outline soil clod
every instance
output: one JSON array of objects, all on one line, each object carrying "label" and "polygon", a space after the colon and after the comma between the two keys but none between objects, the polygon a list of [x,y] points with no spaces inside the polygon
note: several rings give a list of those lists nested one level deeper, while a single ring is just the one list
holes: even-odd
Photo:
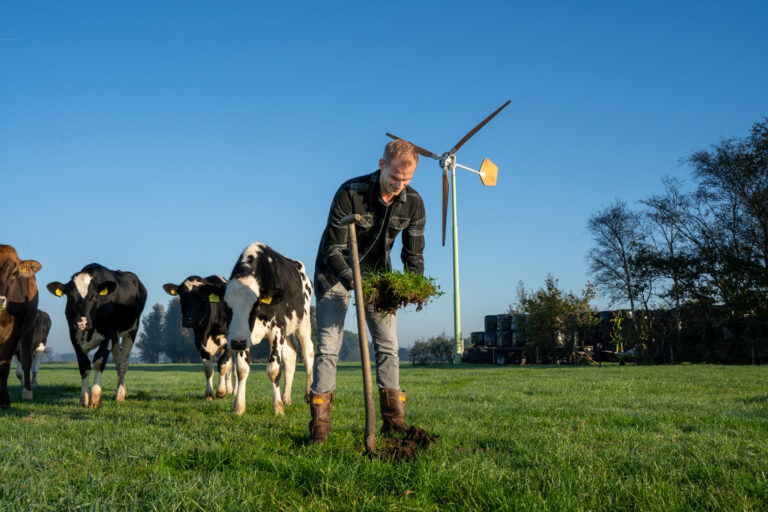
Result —
[{"label": "soil clod", "polygon": [[380,458],[384,460],[398,461],[406,461],[412,459],[417,455],[419,451],[427,449],[430,445],[438,442],[439,435],[432,435],[427,431],[411,425],[404,438],[399,438],[392,437],[384,439],[385,447],[379,451]]}]

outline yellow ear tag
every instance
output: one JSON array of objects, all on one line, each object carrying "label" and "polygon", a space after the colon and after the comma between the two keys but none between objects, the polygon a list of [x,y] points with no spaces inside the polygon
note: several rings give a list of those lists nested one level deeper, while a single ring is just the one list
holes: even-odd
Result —
[{"label": "yellow ear tag", "polygon": [[176,290],[171,290],[170,293],[172,295],[176,295]]},{"label": "yellow ear tag", "polygon": [[270,297],[266,297],[261,299],[261,302],[269,305],[270,303],[271,305],[272,298]]},{"label": "yellow ear tag", "polygon": [[58,288],[55,291],[55,295],[59,297],[61,297],[63,294],[62,290]]},{"label": "yellow ear tag", "polygon": [[220,297],[217,295],[212,293],[209,297],[209,302],[214,303],[219,303],[220,301]]},{"label": "yellow ear tag", "polygon": [[104,288],[106,289],[101,290],[99,293],[100,296],[106,296],[108,293],[108,289]]}]

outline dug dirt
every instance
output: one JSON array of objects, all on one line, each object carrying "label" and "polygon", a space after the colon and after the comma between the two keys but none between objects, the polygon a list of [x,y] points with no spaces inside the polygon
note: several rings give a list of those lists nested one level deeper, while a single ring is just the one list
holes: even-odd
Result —
[{"label": "dug dirt", "polygon": [[384,447],[378,453],[379,457],[384,460],[395,461],[407,461],[416,457],[421,450],[427,449],[430,445],[438,442],[438,435],[432,435],[427,431],[411,425],[404,438],[388,437],[383,439],[384,443]]}]

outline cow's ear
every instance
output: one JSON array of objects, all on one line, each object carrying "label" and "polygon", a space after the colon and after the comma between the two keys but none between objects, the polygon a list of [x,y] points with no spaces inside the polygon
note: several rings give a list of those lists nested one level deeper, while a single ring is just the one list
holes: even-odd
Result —
[{"label": "cow's ear", "polygon": [[46,287],[49,291],[49,292],[58,297],[64,296],[65,290],[65,286],[61,283],[56,281],[56,282],[47,283]]},{"label": "cow's ear", "polygon": [[98,286],[98,295],[103,296],[109,295],[111,293],[116,289],[117,285],[116,281],[106,281],[102,283]]},{"label": "cow's ear", "polygon": [[271,305],[277,304],[282,301],[283,297],[283,291],[279,289],[270,289],[268,290],[264,290],[260,298],[260,302],[264,304]]},{"label": "cow's ear", "polygon": [[216,287],[225,287],[227,284],[227,280],[220,276],[216,275],[205,277],[204,282],[207,284]]},{"label": "cow's ear", "polygon": [[178,289],[177,285],[171,283],[167,283],[163,285],[163,288],[169,295],[176,296],[178,295]]},{"label": "cow's ear", "polygon": [[20,263],[19,268],[20,273],[26,276],[32,276],[42,268],[41,264],[35,260],[25,260]]}]

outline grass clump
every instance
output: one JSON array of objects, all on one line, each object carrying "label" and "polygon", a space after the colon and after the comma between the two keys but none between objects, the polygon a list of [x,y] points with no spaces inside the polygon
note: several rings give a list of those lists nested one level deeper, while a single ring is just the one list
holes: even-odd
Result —
[{"label": "grass clump", "polygon": [[375,311],[386,313],[394,313],[397,309],[412,304],[416,304],[416,311],[420,311],[427,303],[443,294],[439,286],[435,282],[434,278],[407,271],[396,271],[392,272],[378,271],[373,271],[366,274],[363,278],[362,286],[365,303],[373,306]]}]

